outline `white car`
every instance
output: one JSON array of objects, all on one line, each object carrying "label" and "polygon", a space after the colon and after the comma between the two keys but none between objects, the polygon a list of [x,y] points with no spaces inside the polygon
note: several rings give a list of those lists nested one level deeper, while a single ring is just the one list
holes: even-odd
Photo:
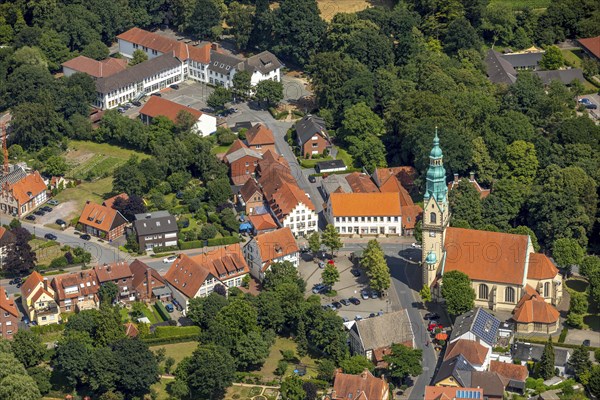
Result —
[{"label": "white car", "polygon": [[176,255],[172,255],[163,259],[163,263],[167,264],[170,263],[174,262],[177,258],[177,256]]},{"label": "white car", "polygon": [[411,246],[414,248],[421,249],[422,247],[422,245],[415,242],[416,243],[412,243]]}]

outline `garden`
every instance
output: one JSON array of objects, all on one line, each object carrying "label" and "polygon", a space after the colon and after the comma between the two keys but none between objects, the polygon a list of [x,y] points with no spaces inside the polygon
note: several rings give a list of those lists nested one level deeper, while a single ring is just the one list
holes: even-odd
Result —
[{"label": "garden", "polygon": [[600,312],[599,305],[595,302],[590,293],[590,285],[586,280],[578,278],[571,278],[564,283],[569,293],[571,298],[569,314],[567,318],[567,323],[572,326],[578,328],[589,329],[595,331],[600,331],[600,320],[599,316]]}]

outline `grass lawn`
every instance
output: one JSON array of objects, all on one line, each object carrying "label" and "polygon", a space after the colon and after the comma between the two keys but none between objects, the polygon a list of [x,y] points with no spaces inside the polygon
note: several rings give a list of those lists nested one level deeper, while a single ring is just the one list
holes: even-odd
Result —
[{"label": "grass lawn", "polygon": [[337,159],[342,159],[348,168],[352,168],[354,164],[353,158],[352,157],[346,150],[339,148],[338,147]]},{"label": "grass lawn", "polygon": [[159,400],[167,400],[171,398],[166,391],[166,388],[168,383],[173,381],[173,379],[163,378],[160,381],[150,387],[157,393],[157,395],[156,399]]},{"label": "grass lawn", "polygon": [[534,9],[541,9],[546,8],[550,4],[550,0],[491,0],[491,3],[500,3],[505,4],[511,7],[515,10],[521,10],[527,7]]},{"label": "grass lawn", "polygon": [[37,265],[44,265],[48,266],[52,260],[64,254],[66,252],[61,251],[59,243],[35,238],[37,239],[32,239],[29,243],[33,250],[36,254],[37,260]]},{"label": "grass lawn", "polygon": [[76,201],[76,206],[74,211],[70,214],[68,218],[63,218],[67,221],[79,215],[84,205],[87,200],[93,201],[101,204],[103,200],[104,195],[112,191],[112,177],[106,177],[108,178],[99,179],[92,182],[85,182],[75,187],[66,189],[57,194],[56,199],[61,202]]},{"label": "grass lawn", "polygon": [[58,331],[56,332],[48,332],[41,335],[41,339],[43,343],[52,343],[58,341],[63,335],[63,331]]},{"label": "grass lawn", "polygon": [[581,60],[573,51],[564,49],[562,51],[563,56],[567,62],[576,68],[581,68]]},{"label": "grass lawn", "polygon": [[172,357],[176,360],[173,369],[174,370],[177,364],[184,358],[188,356],[192,355],[193,351],[198,347],[198,342],[192,341],[188,342],[185,342],[168,344],[150,347],[150,350],[155,351],[161,348],[165,348],[166,352],[166,357]]},{"label": "grass lawn", "polygon": [[184,232],[196,229],[199,225],[198,226],[198,221],[194,218],[192,214],[182,214],[181,218],[187,218],[189,221],[189,226],[186,228],[181,229],[182,232]]},{"label": "grass lawn", "polygon": [[229,149],[232,146],[230,145],[226,146],[217,146],[212,148],[211,150],[211,154],[215,154],[226,153]]},{"label": "grass lawn", "polygon": [[230,386],[227,391],[224,398],[226,400],[251,400],[251,390],[252,388],[248,387],[234,386]]},{"label": "grass lawn", "polygon": [[567,288],[575,292],[584,293],[588,292],[588,314],[584,315],[584,323],[589,329],[597,332],[600,331],[600,316],[597,314],[600,314],[600,305],[594,302],[589,293],[589,284],[586,280],[577,278],[572,278],[567,280],[565,284]]},{"label": "grass lawn", "polygon": [[[271,348],[270,353],[267,359],[258,374],[262,375],[264,381],[268,381],[276,379],[278,377],[273,373],[277,367],[277,363],[282,359],[281,350],[292,350],[296,353],[297,345],[292,339],[278,337]],[[300,362],[306,366],[307,370],[306,377],[316,377],[317,373],[316,366],[316,361],[308,356],[300,358]],[[293,374],[294,365],[290,364],[286,373],[286,376]]]},{"label": "grass lawn", "polygon": [[332,156],[328,156],[324,158],[305,159],[303,158],[298,158],[298,162],[301,166],[303,168],[313,168],[315,167],[317,163],[324,161],[332,160]]},{"label": "grass lawn", "polygon": [[123,308],[120,309],[120,313],[122,322],[125,323],[130,321],[130,316],[128,310],[128,309],[123,307]]}]

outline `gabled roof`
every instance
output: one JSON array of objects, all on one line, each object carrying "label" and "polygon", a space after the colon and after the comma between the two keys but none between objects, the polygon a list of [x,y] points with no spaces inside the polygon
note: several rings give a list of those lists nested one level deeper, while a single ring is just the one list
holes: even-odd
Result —
[{"label": "gabled roof", "polygon": [[492,360],[490,363],[490,371],[495,372],[502,376],[511,380],[521,381],[525,381],[529,375],[527,367],[519,364],[508,363]]},{"label": "gabled roof", "polygon": [[155,213],[157,212],[149,214],[143,214],[140,219],[136,214],[136,219],[133,223],[134,228],[138,236],[142,236],[167,233],[178,232],[178,228],[176,218],[167,212],[163,212],[167,215]]},{"label": "gabled roof", "polygon": [[125,278],[129,278],[133,275],[131,271],[127,262],[123,261],[121,262],[117,262],[110,264],[98,265],[94,267],[94,271],[95,271],[99,281],[101,283],[113,281]]},{"label": "gabled roof", "polygon": [[99,61],[83,56],[78,56],[61,64],[62,66],[73,70],[77,72],[85,73],[95,78],[106,77],[122,71],[127,68],[127,60],[123,59],[111,58]]},{"label": "gabled roof", "polygon": [[266,230],[277,229],[278,225],[273,218],[268,212],[264,214],[256,215],[252,215],[248,216],[248,219],[257,231],[262,231]]},{"label": "gabled roof", "polygon": [[15,199],[18,201],[19,205],[23,205],[46,190],[47,188],[45,183],[38,171],[34,171],[12,185],[10,188]]},{"label": "gabled roof", "polygon": [[24,282],[21,288],[21,292],[23,299],[25,299],[32,294],[34,290],[38,285],[44,281],[44,277],[38,272],[34,270]]},{"label": "gabled roof", "polygon": [[[65,275],[57,276],[53,279],[51,284],[56,294],[56,298],[61,301],[67,299],[77,298],[83,296],[95,295],[98,293],[100,286],[95,270],[90,270],[75,272]],[[74,291],[69,291],[67,294],[66,289],[71,287],[78,288]]]},{"label": "gabled roof", "polygon": [[595,56],[600,59],[600,35],[598,36],[589,38],[585,38],[577,39],[577,40],[580,44],[582,46],[588,51]]},{"label": "gabled roof", "polygon": [[408,347],[412,347],[414,338],[411,323],[406,308],[398,311],[383,314],[374,318],[368,318],[357,321],[352,328],[357,332],[365,350],[372,350],[390,346],[393,344],[402,344]]},{"label": "gabled roof", "polygon": [[217,51],[211,50],[210,53],[210,62],[207,69],[223,74],[227,75],[234,69],[240,69],[239,66],[244,60],[232,55]]},{"label": "gabled roof", "polygon": [[[129,266],[133,276],[132,286],[138,291],[143,288],[143,283],[145,282],[152,287],[148,290],[150,290],[155,287],[160,287],[166,284],[162,276],[154,269],[149,267],[148,265],[137,259],[135,259]],[[148,277],[148,273],[150,273],[150,277],[155,283],[153,286],[151,282],[146,282]]]},{"label": "gabled roof", "polygon": [[275,55],[268,51],[264,51],[256,55],[250,57],[244,61],[242,65],[242,69],[249,72],[251,74],[258,70],[262,75],[266,75],[275,70],[282,67],[282,64],[279,60]]},{"label": "gabled roof", "polygon": [[545,301],[543,297],[534,289],[530,285],[526,285],[526,292],[520,300],[513,312],[513,320],[519,323],[532,323],[553,324],[557,322],[560,317],[560,314],[556,308]]},{"label": "gabled roof", "polygon": [[541,80],[543,84],[548,85],[551,81],[556,80],[561,82],[566,85],[570,84],[576,80],[582,82],[582,83],[586,81],[583,75],[583,70],[576,68],[570,68],[572,69],[561,70],[539,71],[534,72]]},{"label": "gabled roof", "polygon": [[406,229],[414,229],[417,221],[422,217],[423,209],[418,205],[413,205],[411,206],[405,206],[401,207],[402,215],[402,226]]},{"label": "gabled roof", "polygon": [[114,202],[119,198],[121,198],[126,201],[130,198],[129,197],[127,193],[120,193],[103,201],[102,205],[107,206],[105,207],[113,208]]},{"label": "gabled roof", "polygon": [[457,270],[467,274],[471,280],[507,283],[517,285],[523,285],[525,278],[525,268],[528,252],[529,237],[525,235],[512,234],[451,227],[447,228],[444,246],[446,251],[444,273]]},{"label": "gabled roof", "polygon": [[489,397],[502,398],[503,394],[504,394],[505,384],[497,373],[489,371],[471,371],[471,387],[478,387],[483,388],[484,396]]},{"label": "gabled roof", "polygon": [[197,120],[202,116],[202,112],[198,110],[191,108],[157,96],[151,96],[139,111],[140,115],[146,115],[151,118],[154,118],[160,116],[164,116],[176,124],[178,115],[182,110],[189,113]]},{"label": "gabled roof", "polygon": [[267,190],[263,185],[263,190],[269,206],[279,221],[281,222],[300,204],[302,204],[312,211],[315,210],[314,206],[304,191],[303,191],[294,183],[284,182],[273,190],[272,186]]},{"label": "gabled roof", "polygon": [[513,68],[528,68],[533,66],[537,66],[543,57],[544,51],[534,51],[530,52],[526,52],[514,53],[502,54],[501,57],[510,64]]},{"label": "gabled roof", "polygon": [[242,198],[245,202],[248,202],[254,194],[259,193],[261,198],[261,200],[263,196],[257,181],[253,178],[249,178],[244,184],[241,188],[240,190],[240,194]]},{"label": "gabled roof", "polygon": [[529,260],[528,273],[527,278],[530,279],[542,280],[543,279],[551,279],[555,278],[558,273],[558,269],[547,256],[541,253],[531,253],[529,256]]},{"label": "gabled roof", "polygon": [[[513,359],[517,359],[523,362],[531,360],[536,362],[540,361],[543,353],[544,345],[542,344],[535,344],[519,342],[515,342],[511,348],[511,354]],[[554,366],[565,366],[571,354],[572,350],[566,348],[562,348],[554,346],[554,353],[555,355]]]},{"label": "gabled roof", "polygon": [[479,399],[484,399],[483,389],[479,388],[443,387],[445,386],[426,386],[425,391],[424,400],[448,400]]},{"label": "gabled roof", "polygon": [[8,313],[14,316],[18,318],[19,314],[14,302],[14,299],[10,298],[4,287],[0,286],[0,310],[3,310]]},{"label": "gabled roof", "polygon": [[347,181],[351,187],[353,192],[358,193],[375,193],[380,191],[367,174],[357,172],[353,172],[346,176]]},{"label": "gabled roof", "polygon": [[470,332],[490,346],[495,344],[500,321],[482,308],[477,308],[461,315],[455,321],[450,340],[451,343],[457,340],[466,333]]},{"label": "gabled roof", "polygon": [[266,126],[260,123],[258,123],[251,128],[246,131],[246,141],[249,146],[264,145],[274,144],[275,142],[273,132]]},{"label": "gabled roof", "polygon": [[516,82],[517,78],[517,72],[508,60],[503,59],[501,54],[491,49],[490,48],[485,58],[486,70],[488,77],[492,83],[503,84],[512,84]]},{"label": "gabled roof", "polygon": [[289,226],[269,232],[260,233],[252,240],[256,242],[259,250],[262,263],[267,263],[279,258],[299,252],[298,246]]},{"label": "gabled roof", "polygon": [[135,324],[129,322],[124,325],[125,327],[125,333],[127,337],[134,338],[138,336],[139,332],[139,331]]},{"label": "gabled roof", "polygon": [[387,400],[387,396],[389,391],[389,387],[386,381],[382,378],[375,378],[366,368],[361,374],[357,375],[344,374],[338,370],[334,378],[334,384],[331,399],[336,400]]},{"label": "gabled roof", "polygon": [[444,359],[448,359],[456,356],[461,353],[471,364],[480,366],[484,364],[488,353],[490,349],[473,340],[461,339],[451,343],[447,347]]},{"label": "gabled roof", "polygon": [[127,223],[127,221],[120,212],[112,208],[100,205],[96,203],[87,201],[79,219],[79,223],[99,229],[100,231],[109,232],[117,226]]},{"label": "gabled roof", "polygon": [[308,141],[316,134],[321,135],[324,139],[329,140],[329,137],[326,130],[326,126],[324,121],[322,118],[309,114],[304,117],[299,121],[297,122],[295,127],[298,138],[302,145],[303,145]]},{"label": "gabled roof", "polygon": [[224,157],[227,162],[231,164],[240,159],[247,156],[255,158],[258,160],[262,159],[262,154],[255,150],[249,148],[238,139],[238,141],[234,142],[235,146],[237,147],[233,148],[233,145],[225,155]]},{"label": "gabled roof", "polygon": [[468,178],[464,177],[465,178],[460,178],[457,173],[456,175],[455,173],[454,180],[449,183],[448,184],[448,191],[452,190],[456,186],[458,186],[463,179],[468,179],[472,186],[477,190],[479,194],[481,199],[485,198],[490,194],[491,190],[489,189],[485,189],[482,187],[480,185],[476,180],[474,175],[472,175]]},{"label": "gabled roof", "polygon": [[402,212],[398,193],[378,193],[332,193],[330,196],[331,212],[334,217],[347,216],[401,216]]},{"label": "gabled roof", "polygon": [[48,296],[53,300],[54,298],[53,294],[48,290],[44,289],[43,287],[39,287],[34,293],[35,293],[31,299],[31,303],[35,303],[44,294]]},{"label": "gabled roof", "polygon": [[410,187],[414,185],[414,180],[417,176],[417,172],[415,168],[411,166],[397,166],[399,167],[382,168],[378,168],[373,172],[374,180],[376,177],[376,182],[379,182],[380,187],[384,185],[385,183],[390,177],[395,176],[398,181],[405,187]]},{"label": "gabled roof", "polygon": [[471,372],[475,371],[475,368],[460,354],[454,357],[444,360],[441,365],[433,381],[437,383],[449,378],[453,378],[461,387],[471,387]]},{"label": "gabled roof", "polygon": [[324,189],[326,193],[330,194],[337,191],[341,193],[351,193],[352,189],[347,181],[344,176],[336,174],[332,174],[323,179],[321,184]]}]

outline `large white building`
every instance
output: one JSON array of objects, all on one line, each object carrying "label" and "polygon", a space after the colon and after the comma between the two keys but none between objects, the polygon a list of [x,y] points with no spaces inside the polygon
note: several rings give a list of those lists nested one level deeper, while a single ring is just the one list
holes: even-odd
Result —
[{"label": "large white building", "polygon": [[341,235],[402,235],[402,212],[399,193],[390,192],[375,192],[373,193],[330,193],[325,214],[328,222],[332,224]]}]

